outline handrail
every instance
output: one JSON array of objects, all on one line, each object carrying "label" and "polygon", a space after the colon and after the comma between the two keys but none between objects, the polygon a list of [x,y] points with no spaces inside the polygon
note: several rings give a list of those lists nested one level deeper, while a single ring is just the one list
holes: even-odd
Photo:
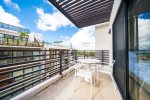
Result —
[{"label": "handrail", "polygon": [[[28,57],[37,57],[40,59],[36,60],[30,59],[27,61],[23,61],[6,64],[1,64],[0,71],[0,80],[0,99],[4,99],[4,98],[9,96],[12,98],[14,94],[15,93],[20,90],[22,90],[22,92],[26,90],[26,88],[30,88],[27,86],[38,84],[48,79],[57,74],[62,74],[62,72],[69,68],[69,65],[71,65],[75,64],[78,58],[78,56],[82,56],[81,55],[85,58],[91,57],[95,57],[95,53],[100,53],[102,57],[101,59],[104,61],[105,61],[104,56],[109,54],[108,51],[101,50],[85,51],[70,50],[60,49],[51,49],[49,50],[5,50],[0,50],[0,52],[7,52],[26,51],[38,51],[40,52],[36,55],[26,55],[20,56],[13,57],[13,55],[9,56],[11,55],[5,57],[3,56],[0,57],[0,60],[6,60],[19,58],[21,59],[25,59]],[[18,73],[16,72],[22,72],[15,75],[14,73]],[[107,56],[106,59],[108,59]],[[10,75],[12,76],[7,76]]]},{"label": "handrail", "polygon": [[[18,91],[22,90],[22,92],[26,90],[26,86],[28,89],[28,86],[32,85],[33,87],[38,81],[38,84],[48,79],[57,74],[59,74],[61,75],[63,71],[69,68],[69,63],[72,63],[74,60],[71,58],[75,58],[75,53],[71,53],[76,51],[63,50],[57,49],[55,50],[38,50],[40,51],[37,55],[29,56],[31,55],[26,56],[26,55],[16,57],[19,58],[23,58],[23,59],[27,57],[37,57],[41,58],[37,60],[32,60],[20,62],[8,64],[5,64],[1,65],[0,70],[0,76],[3,76],[1,77],[0,78],[0,99],[4,99],[6,97],[10,96],[10,98],[12,98],[14,93],[15,93]],[[7,57],[1,57],[1,59],[0,60],[15,59],[15,57],[11,56]],[[20,75],[19,73],[14,76],[13,73],[15,73],[19,72],[21,71]],[[7,51],[14,52],[17,50],[7,50]],[[12,76],[9,77],[7,75],[12,73]],[[3,50],[2,50],[0,50],[0,52],[7,52]],[[29,51],[27,50],[21,50],[24,51]],[[5,77],[6,75],[7,77]],[[21,93],[20,91],[19,93]]]}]

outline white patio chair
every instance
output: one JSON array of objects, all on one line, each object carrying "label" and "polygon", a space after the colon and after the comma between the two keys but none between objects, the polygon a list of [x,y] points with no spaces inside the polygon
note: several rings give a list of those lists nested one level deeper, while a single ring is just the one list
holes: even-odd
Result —
[{"label": "white patio chair", "polygon": [[93,82],[95,86],[95,82],[92,76],[93,76],[92,71],[90,70],[88,65],[86,64],[84,64],[78,63],[75,68],[75,72],[74,85],[74,89],[72,90],[75,90],[75,86],[77,77],[79,77],[79,79],[82,78],[91,80],[90,81],[91,86],[90,91],[90,100],[92,100],[92,95],[93,91],[92,93],[93,84]]},{"label": "white patio chair", "polygon": [[106,65],[99,65],[99,72],[105,73],[109,75],[110,75],[111,78],[114,86],[116,90],[116,86],[113,76],[113,69],[115,62],[115,60],[113,60],[112,63],[102,63]]},{"label": "white patio chair", "polygon": [[[75,69],[77,65],[78,64],[76,60],[72,59],[74,60],[72,62],[68,64],[70,70],[71,69],[73,69],[71,68]],[[70,71],[68,71],[67,76],[68,78],[70,74]]]}]

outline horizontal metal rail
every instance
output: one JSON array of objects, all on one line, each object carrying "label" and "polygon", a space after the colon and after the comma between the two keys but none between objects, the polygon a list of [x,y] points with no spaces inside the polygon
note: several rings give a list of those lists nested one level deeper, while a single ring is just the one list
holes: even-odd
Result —
[{"label": "horizontal metal rail", "polygon": [[[24,74],[18,76],[7,78],[0,80],[0,82],[4,82],[10,80],[24,76],[34,73],[40,71],[50,68],[52,66],[44,68],[34,71]],[[59,65],[58,63],[57,65]],[[44,63],[44,65],[45,65],[45,64]]]},{"label": "horizontal metal rail", "polygon": [[0,96],[0,100],[1,99],[13,93],[22,89],[35,83],[48,77],[50,77],[56,74],[57,73],[52,73],[49,75],[47,75],[42,78],[35,80],[31,83],[28,83],[23,86],[20,87],[11,91],[6,93],[7,94],[3,94]]},{"label": "horizontal metal rail", "polygon": [[[13,55],[13,52],[24,51],[22,52],[29,51],[39,51],[39,54],[35,55],[24,55],[24,53],[23,52],[23,56],[5,56],[5,55],[0,57],[0,60],[14,59],[18,59],[21,58],[25,59],[28,57],[32,57],[32,59],[27,60],[29,61],[13,62],[15,63],[1,64],[0,67],[0,76],[4,76],[5,77],[0,77],[0,99],[5,99],[5,97],[9,96],[11,99],[17,91],[18,94],[18,90],[21,94],[20,90],[24,91],[31,87],[27,87],[31,85],[32,85],[32,87],[36,84],[39,84],[44,81],[57,74],[62,74],[62,70],[63,71],[69,68],[69,65],[73,65],[76,57],[76,50],[71,50],[55,49],[49,50],[0,50],[0,52],[11,52]],[[22,72],[17,75],[12,74],[15,72],[15,73],[19,72],[20,71]],[[33,57],[40,57],[37,59],[33,60]],[[11,74],[11,76],[7,76],[10,74]]]}]

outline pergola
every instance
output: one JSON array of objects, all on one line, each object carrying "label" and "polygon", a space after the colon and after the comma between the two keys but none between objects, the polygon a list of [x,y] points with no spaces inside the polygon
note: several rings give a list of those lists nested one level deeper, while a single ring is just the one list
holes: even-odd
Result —
[{"label": "pergola", "polygon": [[97,24],[109,21],[111,12],[112,11],[113,1],[115,0],[48,0],[61,12],[73,23],[79,28],[85,27],[88,26]]}]

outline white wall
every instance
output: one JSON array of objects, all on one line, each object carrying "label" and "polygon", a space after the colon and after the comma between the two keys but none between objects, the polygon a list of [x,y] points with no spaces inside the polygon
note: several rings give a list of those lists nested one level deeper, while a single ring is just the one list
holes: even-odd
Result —
[{"label": "white wall", "polygon": [[109,23],[107,22],[105,23],[99,24],[95,26],[95,33],[96,31],[95,38],[95,50],[109,50],[109,60],[111,63],[112,59],[112,34],[109,33]]},{"label": "white wall", "polygon": [[109,32],[109,23],[107,22],[108,23],[104,23],[96,25],[95,30],[96,34],[95,35],[95,49],[98,50],[109,50],[110,48],[111,43],[110,38],[111,40],[111,35],[107,32]]},{"label": "white wall", "polygon": [[19,32],[6,29],[2,28],[0,28],[0,33],[7,34],[7,35],[20,36]]}]

